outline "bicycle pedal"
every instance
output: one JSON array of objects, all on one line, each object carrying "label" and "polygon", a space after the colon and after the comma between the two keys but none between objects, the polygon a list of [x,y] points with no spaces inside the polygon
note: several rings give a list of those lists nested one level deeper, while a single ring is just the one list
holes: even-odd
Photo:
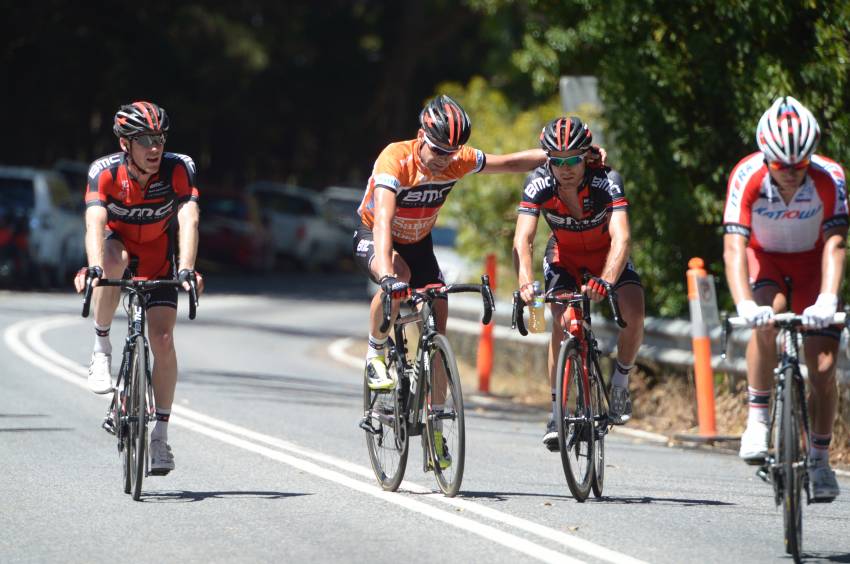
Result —
[{"label": "bicycle pedal", "polygon": [[761,466],[756,472],[756,475],[760,478],[766,483],[771,483],[770,474],[765,466]]},{"label": "bicycle pedal", "polygon": [[102,429],[103,429],[110,434],[114,436],[116,435],[116,428],[114,422],[111,417],[105,417],[101,425]]},{"label": "bicycle pedal", "polygon": [[359,427],[365,431],[371,434],[376,435],[380,432],[373,427],[372,426],[369,418],[364,416],[359,422]]}]

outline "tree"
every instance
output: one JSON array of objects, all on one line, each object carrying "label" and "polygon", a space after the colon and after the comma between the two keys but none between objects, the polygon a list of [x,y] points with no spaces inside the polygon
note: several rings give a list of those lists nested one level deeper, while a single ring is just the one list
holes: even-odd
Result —
[{"label": "tree", "polygon": [[493,15],[505,10],[527,13],[524,38],[512,58],[542,98],[550,96],[561,74],[597,74],[611,141],[611,162],[625,175],[634,243],[633,256],[648,292],[648,311],[672,316],[685,312],[684,272],[690,256],[702,256],[716,274],[722,271],[720,226],[727,176],[738,160],[756,149],[754,131],[759,118],[777,95],[792,94],[809,107],[818,118],[824,135],[819,152],[846,164],[850,158],[850,117],[845,110],[850,102],[850,4],[807,0],[778,0],[767,4],[756,0],[609,0],[522,1],[470,0],[470,6]]}]

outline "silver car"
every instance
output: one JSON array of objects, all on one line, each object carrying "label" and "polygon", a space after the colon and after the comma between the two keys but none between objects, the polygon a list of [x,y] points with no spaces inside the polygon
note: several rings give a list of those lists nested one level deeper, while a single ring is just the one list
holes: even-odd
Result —
[{"label": "silver car", "polygon": [[84,218],[80,210],[80,201],[85,197],[82,193],[72,194],[65,180],[55,171],[30,168],[0,166],[0,212],[7,222],[17,217],[17,225],[26,231],[29,272],[37,285],[44,287],[51,285],[69,285],[72,273],[86,264],[84,237],[85,233]]}]

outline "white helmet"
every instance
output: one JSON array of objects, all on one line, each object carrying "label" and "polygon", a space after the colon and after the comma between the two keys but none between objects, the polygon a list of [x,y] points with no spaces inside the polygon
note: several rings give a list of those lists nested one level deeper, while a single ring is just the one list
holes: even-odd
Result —
[{"label": "white helmet", "polygon": [[756,138],[758,146],[768,161],[777,161],[787,164],[795,164],[807,159],[815,152],[820,136],[820,131],[816,120],[810,111],[792,96],[778,97],[772,105],[762,116],[757,127]]}]

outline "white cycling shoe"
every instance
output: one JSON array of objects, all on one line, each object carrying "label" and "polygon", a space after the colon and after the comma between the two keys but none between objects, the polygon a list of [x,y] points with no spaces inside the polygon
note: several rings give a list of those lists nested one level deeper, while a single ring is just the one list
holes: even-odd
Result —
[{"label": "white cycling shoe", "polygon": [[174,459],[170,446],[164,441],[160,439],[152,439],[150,442],[151,466],[150,473],[152,475],[162,476],[166,475],[175,468]]},{"label": "white cycling shoe", "polygon": [[739,457],[749,464],[755,465],[763,463],[767,455],[768,449],[768,436],[769,430],[766,424],[753,422],[749,424],[741,437],[740,444]]},{"label": "white cycling shoe", "polygon": [[87,381],[90,390],[97,394],[106,394],[111,392],[113,388],[111,377],[111,355],[97,352],[92,353]]}]

